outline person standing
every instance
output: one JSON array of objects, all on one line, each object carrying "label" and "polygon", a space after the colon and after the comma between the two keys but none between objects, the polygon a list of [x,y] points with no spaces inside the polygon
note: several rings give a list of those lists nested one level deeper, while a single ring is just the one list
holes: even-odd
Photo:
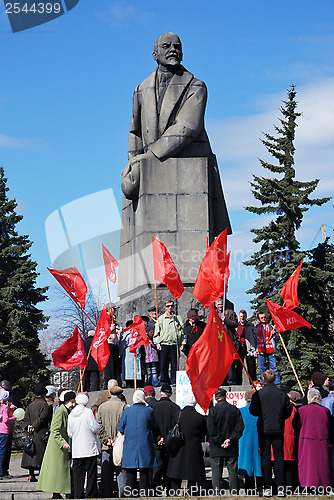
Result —
[{"label": "person standing", "polygon": [[111,302],[107,309],[109,315],[110,321],[110,327],[111,331],[110,335],[108,339],[108,345],[110,354],[106,365],[103,372],[104,384],[104,389],[107,389],[109,379],[113,379],[120,380],[121,370],[120,350],[119,347],[122,329],[117,323],[116,313],[118,308],[115,303]]},{"label": "person standing", "polygon": [[204,460],[202,446],[202,441],[206,434],[206,418],[195,410],[196,401],[192,393],[185,398],[185,405],[180,414],[180,429],[185,439],[176,453],[170,456],[166,473],[171,480],[171,488],[175,490],[179,489],[183,480],[187,480],[187,486],[193,496],[195,493],[195,487],[199,493],[199,487],[203,486],[206,478]]},{"label": "person standing", "polygon": [[[254,324],[248,321],[247,320],[247,314],[245,310],[241,310],[239,313],[239,322],[237,328],[237,335],[240,343],[238,353],[242,361],[246,358],[247,369],[252,380],[255,381],[257,377],[256,374],[256,357],[257,341]],[[242,385],[242,371],[243,367],[238,359],[236,362],[236,371],[237,385]]]},{"label": "person standing", "polygon": [[8,440],[11,428],[11,424],[16,422],[15,416],[9,417],[9,409],[7,405],[7,401],[9,400],[9,392],[4,390],[0,391],[0,480],[6,475],[3,466],[6,451],[8,443]]},{"label": "person standing", "polygon": [[67,430],[68,417],[69,413],[75,406],[75,393],[72,391],[67,391],[64,396],[64,402],[55,412],[51,422],[50,435],[41,467],[39,478],[37,484],[37,489],[48,492],[53,492],[52,498],[62,498],[61,493],[67,494],[71,493],[70,465],[69,460],[69,450],[70,448]]},{"label": "person standing", "polygon": [[26,410],[25,416],[22,422],[25,430],[32,434],[36,450],[35,456],[30,456],[24,450],[22,456],[21,467],[29,470],[28,482],[37,482],[37,478],[35,476],[35,470],[40,470],[47,443],[48,442],[42,439],[49,432],[49,426],[52,416],[52,407],[49,406],[45,400],[47,392],[45,385],[43,383],[39,383],[34,387],[35,400],[29,404]]},{"label": "person standing", "polygon": [[275,384],[275,373],[272,369],[264,370],[263,377],[265,384],[263,388],[253,394],[249,410],[252,415],[259,417],[258,422],[260,449],[261,449],[262,469],[264,485],[264,496],[271,496],[272,490],[271,449],[273,449],[275,476],[275,480],[279,491],[285,487],[284,454],[283,448],[285,420],[291,415],[292,409],[289,399],[285,392],[277,388]]},{"label": "person standing", "polygon": [[143,390],[136,390],[133,395],[133,405],[124,409],[120,421],[118,425],[118,429],[124,436],[122,466],[126,471],[126,486],[128,489],[125,496],[130,496],[136,482],[138,469],[140,474],[139,485],[140,496],[147,496],[143,493],[148,490],[149,484],[149,472],[155,461],[155,457],[153,437],[154,423],[154,418],[153,409],[146,405]]},{"label": "person standing", "polygon": [[74,498],[79,499],[85,498],[84,491],[85,476],[87,475],[86,498],[97,498],[98,494],[97,487],[97,457],[100,452],[100,444],[97,435],[99,429],[99,425],[96,420],[91,409],[86,408],[89,401],[88,396],[84,393],[79,393],[75,399],[76,405],[69,415],[67,427],[68,436],[72,439],[72,454],[73,466],[72,464],[73,480]]},{"label": "person standing", "polygon": [[[174,311],[174,300],[168,300],[165,304],[165,313],[161,315],[158,319],[155,329],[153,340],[157,347],[157,350],[160,351],[160,383],[175,385],[176,383],[176,374],[178,362],[178,349],[182,351],[186,342],[183,329],[183,324],[180,316],[176,315]],[[169,378],[169,364],[171,368],[171,375]]]},{"label": "person standing", "polygon": [[94,391],[99,391],[100,387],[100,373],[98,369],[98,366],[94,358],[90,355],[91,347],[95,332],[95,330],[90,330],[86,339],[83,341],[85,350],[88,357],[88,363],[85,369],[83,380],[83,390],[88,392],[91,391],[96,392]]},{"label": "person standing", "polygon": [[120,467],[115,466],[113,460],[113,447],[118,431],[118,425],[123,411],[127,405],[122,399],[123,393],[123,389],[118,386],[113,386],[109,388],[110,398],[99,406],[97,414],[97,421],[100,427],[99,436],[102,444],[101,469],[101,490],[103,498],[116,497],[123,497],[125,484],[125,474]]},{"label": "person standing", "polygon": [[259,366],[261,379],[263,380],[263,374],[266,369],[270,369],[274,371],[275,375],[275,383],[280,385],[280,377],[277,366],[275,352],[276,348],[275,343],[273,337],[273,333],[271,328],[267,321],[266,314],[263,312],[259,312],[258,315],[259,322],[256,328],[257,336],[257,347],[258,353],[257,357]]},{"label": "person standing", "polygon": [[294,424],[300,431],[299,435],[298,458],[298,470],[300,483],[301,487],[324,487],[333,486],[333,482],[331,462],[331,454],[330,439],[332,420],[329,409],[321,406],[322,401],[321,394],[317,389],[312,388],[307,392],[308,404],[299,408],[294,418]]},{"label": "person standing", "polygon": [[208,428],[210,451],[210,460],[212,471],[212,484],[217,496],[222,488],[222,474],[223,468],[225,461],[228,470],[229,478],[229,487],[231,496],[239,493],[238,475],[238,444],[244,430],[244,425],[240,410],[226,401],[226,390],[220,386],[215,395],[217,402],[216,406],[210,408],[207,422]]},{"label": "person standing", "polygon": [[[236,314],[233,310],[229,309],[224,310],[224,299],[221,297],[216,300],[215,305],[217,313],[221,320],[225,328],[237,351],[239,351],[240,342],[239,341],[236,334],[236,329],[238,325],[238,319]],[[224,385],[237,385],[237,374],[236,361],[233,361],[227,375]]]},{"label": "person standing", "polygon": [[[2,465],[3,472],[3,476],[10,478],[9,469],[10,460],[12,448],[13,435],[14,433],[15,423],[14,421],[9,424],[9,431],[7,443]],[[17,408],[12,399],[11,394],[12,388],[12,384],[7,380],[2,380],[0,383],[0,391],[7,391],[9,394],[9,399],[7,403],[9,408],[9,416],[11,417],[15,409]]]},{"label": "person standing", "polygon": [[184,325],[184,333],[186,338],[186,342],[184,346],[184,352],[187,357],[192,346],[199,338],[203,332],[206,325],[203,321],[199,320],[198,311],[197,309],[190,309],[187,313],[187,319]]}]

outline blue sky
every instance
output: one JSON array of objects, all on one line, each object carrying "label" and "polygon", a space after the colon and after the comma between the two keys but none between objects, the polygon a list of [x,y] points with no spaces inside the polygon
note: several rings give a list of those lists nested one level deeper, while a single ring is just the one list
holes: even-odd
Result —
[{"label": "blue sky", "polygon": [[[252,286],[255,273],[241,264],[255,248],[248,229],[260,226],[267,221],[244,211],[243,206],[254,203],[248,187],[252,173],[262,174],[258,159],[267,157],[260,140],[262,132],[273,133],[279,117],[279,108],[289,86],[295,83],[301,116],[296,138],[296,174],[300,180],[321,179],[315,196],[331,196],[333,192],[334,122],[334,6],[332,0],[308,1],[225,0],[168,2],[145,1],[81,0],[77,6],[63,16],[39,27],[13,34],[1,2],[0,10],[0,164],[4,165],[11,196],[17,199],[23,219],[18,231],[27,234],[34,243],[31,252],[40,273],[39,285],[55,285],[45,266],[52,266],[49,251],[55,257],[66,243],[57,233],[48,248],[45,229],[46,220],[49,237],[53,227],[71,220],[76,241],[88,239],[108,231],[114,231],[116,242],[119,223],[117,208],[121,207],[120,173],[126,164],[128,131],[134,87],[153,71],[155,64],[151,56],[154,41],[162,32],[175,31],[182,39],[185,67],[209,86],[206,125],[213,149],[217,156],[234,234],[229,239],[232,269],[229,296],[237,310],[249,307],[246,290]],[[333,207],[330,203],[309,211],[298,235],[304,249],[321,241],[319,229],[324,222],[329,236],[332,232]],[[53,307],[50,300],[45,309]]]}]

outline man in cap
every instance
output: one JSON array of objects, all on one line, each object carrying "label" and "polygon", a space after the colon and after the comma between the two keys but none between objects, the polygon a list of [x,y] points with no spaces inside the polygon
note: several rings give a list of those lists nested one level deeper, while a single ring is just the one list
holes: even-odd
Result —
[{"label": "man in cap", "polygon": [[121,497],[123,496],[126,479],[125,471],[120,467],[115,466],[113,462],[113,444],[116,438],[118,431],[118,424],[126,404],[121,399],[123,392],[122,388],[114,385],[108,389],[110,394],[110,398],[98,407],[97,420],[100,426],[99,436],[101,440],[102,446],[101,475],[101,488],[103,498],[116,497]]},{"label": "man in cap", "polygon": [[145,400],[148,405],[152,408],[154,409],[158,401],[156,400],[155,395],[155,391],[153,386],[149,385],[148,385],[144,387]]},{"label": "man in cap", "polygon": [[197,309],[190,309],[187,313],[187,319],[184,325],[184,333],[186,338],[186,342],[184,348],[184,352],[187,357],[192,346],[199,338],[203,332],[206,325],[203,321],[199,320],[198,311]]},{"label": "man in cap", "polygon": [[212,484],[217,496],[222,488],[222,473],[225,462],[228,470],[230,494],[234,495],[238,494],[239,489],[238,480],[238,442],[243,433],[244,425],[240,410],[226,401],[226,390],[220,386],[215,395],[217,402],[216,406],[210,408],[207,423],[208,427],[210,450],[210,459],[212,471]]},{"label": "man in cap", "polygon": [[154,327],[152,328],[153,330],[157,321],[157,310],[155,306],[151,306],[148,310],[149,319],[148,326],[149,328]]},{"label": "man in cap", "polygon": [[[107,389],[106,391],[100,392],[94,403],[91,408],[95,415],[101,404],[109,400],[111,396],[111,389],[116,386],[118,386],[117,380],[115,379],[110,379],[108,382]],[[121,398],[126,404],[126,398],[125,400],[124,394],[121,394]]]},{"label": "man in cap", "polygon": [[170,488],[170,479],[166,476],[166,472],[169,458],[165,445],[164,440],[167,435],[169,430],[175,425],[179,417],[180,411],[180,407],[173,402],[170,398],[172,394],[172,387],[168,384],[163,384],[161,387],[161,397],[154,407],[155,430],[154,433],[155,441],[158,446],[156,451],[158,466],[154,471],[153,484],[155,488],[162,485],[164,487],[168,489]]}]

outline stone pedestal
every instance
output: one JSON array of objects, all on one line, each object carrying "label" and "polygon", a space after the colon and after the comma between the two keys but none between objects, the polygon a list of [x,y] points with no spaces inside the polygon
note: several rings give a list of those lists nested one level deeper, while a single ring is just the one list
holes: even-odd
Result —
[{"label": "stone pedestal", "polygon": [[[165,244],[180,274],[185,290],[178,304],[178,311],[184,319],[184,314],[189,308],[199,305],[191,293],[200,265],[205,253],[207,237],[210,241],[227,227],[231,231],[215,157],[206,158],[171,158],[161,163],[158,159],[143,160],[140,165],[140,187],[138,200],[134,201],[123,198],[119,277],[118,278],[118,293],[121,307],[119,320],[132,318],[134,313],[146,314],[147,308],[155,303],[152,249],[151,240],[152,234]],[[164,301],[171,296],[170,292],[158,283],[158,304],[161,309]]]}]

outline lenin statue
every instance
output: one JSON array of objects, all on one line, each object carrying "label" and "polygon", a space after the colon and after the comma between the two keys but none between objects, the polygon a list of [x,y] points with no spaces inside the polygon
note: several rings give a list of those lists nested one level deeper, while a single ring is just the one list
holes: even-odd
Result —
[{"label": "lenin statue", "polygon": [[[182,46],[179,37],[173,33],[164,33],[154,43],[153,58],[158,65],[154,72],[135,89],[133,99],[133,109],[128,142],[128,162],[122,173],[122,183],[123,199],[118,294],[124,306],[129,303],[128,313],[146,311],[144,307],[154,302],[154,283],[151,242],[152,234],[165,244],[173,259],[186,289],[180,301],[185,300],[184,308],[188,309],[194,301],[192,290],[200,264],[205,252],[207,237],[210,244],[216,236],[227,227],[230,235],[231,229],[216,159],[212,151],[204,125],[204,116],[207,98],[207,87],[182,66]],[[163,287],[160,287],[160,300],[171,295],[163,293]]]}]

